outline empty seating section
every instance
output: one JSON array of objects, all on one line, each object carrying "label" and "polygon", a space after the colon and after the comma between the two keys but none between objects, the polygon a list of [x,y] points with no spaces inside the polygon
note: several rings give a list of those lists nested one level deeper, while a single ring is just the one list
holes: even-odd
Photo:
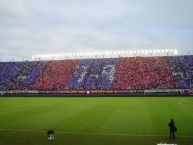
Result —
[{"label": "empty seating section", "polygon": [[88,59],[74,60],[65,60],[43,61],[34,61],[12,62],[0,62],[0,91],[9,90],[69,90],[83,90],[98,89],[96,90],[105,89],[110,89],[108,90],[117,89],[138,90],[161,89],[189,89],[193,88],[193,56],[175,56],[155,57],[141,57],[119,58]]}]

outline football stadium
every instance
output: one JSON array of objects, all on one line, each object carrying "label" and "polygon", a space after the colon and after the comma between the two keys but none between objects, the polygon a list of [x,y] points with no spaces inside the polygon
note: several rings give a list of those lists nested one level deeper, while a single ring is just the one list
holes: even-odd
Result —
[{"label": "football stadium", "polygon": [[0,145],[193,145],[193,40],[193,0],[99,0],[95,1],[84,0],[0,0]]},{"label": "football stadium", "polygon": [[[193,105],[192,91],[193,81],[192,75],[193,71],[193,56],[146,56],[108,58],[79,59],[53,60],[43,60],[38,56],[39,60],[15,62],[0,62],[0,71],[1,77],[0,84],[1,93],[0,104],[0,125],[1,123],[0,132],[1,144],[70,144],[74,145],[89,144],[105,145],[109,144],[131,144],[150,145],[167,142],[168,143],[188,145],[193,144],[193,129],[192,127],[193,117],[192,113]],[[170,139],[168,133],[168,123],[172,117],[175,119],[179,132],[176,133],[177,137],[174,141]],[[53,129],[55,133],[55,138],[51,141],[47,139],[46,132],[49,129]],[[157,50],[158,53],[165,52],[176,52],[176,50]],[[139,52],[146,52],[145,49]],[[36,59],[34,55],[32,59]]]}]

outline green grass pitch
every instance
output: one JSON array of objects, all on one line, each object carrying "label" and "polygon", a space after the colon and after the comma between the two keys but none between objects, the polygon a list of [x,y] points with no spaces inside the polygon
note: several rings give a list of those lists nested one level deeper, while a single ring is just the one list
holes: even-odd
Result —
[{"label": "green grass pitch", "polygon": [[[159,143],[175,143],[181,145],[193,145],[193,98],[189,97],[6,97],[2,97],[0,100],[0,145],[27,145],[75,145],[155,145]],[[174,118],[178,131],[176,135],[177,136],[176,140],[170,140],[168,136],[168,123],[170,118]],[[51,141],[47,140],[46,133],[47,129],[55,129],[55,139]]]}]

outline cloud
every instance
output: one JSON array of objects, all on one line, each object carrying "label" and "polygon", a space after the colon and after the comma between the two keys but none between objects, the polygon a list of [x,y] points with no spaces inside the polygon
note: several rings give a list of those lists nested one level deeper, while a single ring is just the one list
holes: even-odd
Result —
[{"label": "cloud", "polygon": [[0,0],[0,16],[3,17],[1,16],[8,17],[12,17],[12,18],[21,16],[25,16],[27,13],[27,1],[25,0]]},{"label": "cloud", "polygon": [[192,8],[193,2],[192,0],[155,0],[104,0],[93,1],[85,0],[58,0],[54,1],[50,0],[0,0],[0,56],[29,58],[33,54],[55,53],[66,52],[89,51],[117,50],[126,49],[139,49],[150,48],[154,49],[165,48],[178,48],[181,53],[193,52],[193,43],[191,39],[193,36],[193,12]]}]

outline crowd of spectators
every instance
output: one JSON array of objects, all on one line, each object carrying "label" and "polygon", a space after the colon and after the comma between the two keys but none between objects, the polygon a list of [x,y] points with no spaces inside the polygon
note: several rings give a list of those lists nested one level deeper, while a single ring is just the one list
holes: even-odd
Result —
[{"label": "crowd of spectators", "polygon": [[98,78],[98,81],[97,88],[102,89],[111,89],[112,87],[112,85],[113,83],[116,70],[117,60],[119,59],[105,59],[103,62],[103,64],[101,72]]},{"label": "crowd of spectators", "polygon": [[27,89],[30,87],[26,84],[28,81],[28,75],[30,74],[31,70],[37,66],[39,62],[34,62],[25,61],[23,62],[5,62],[1,65],[0,72],[0,89],[3,90],[22,90]]},{"label": "crowd of spectators", "polygon": [[92,59],[70,60],[41,61],[33,61],[11,62],[0,62],[0,90],[52,90],[75,89],[83,89],[87,90],[92,89],[119,89],[138,90],[161,89],[186,89],[193,88],[193,56],[166,56],[164,57],[141,57],[119,58]]},{"label": "crowd of spectators", "polygon": [[184,89],[193,88],[193,56],[182,56],[180,57],[170,57],[170,59],[171,69],[173,73],[173,77],[175,82],[175,88]]},{"label": "crowd of spectators", "polygon": [[66,88],[73,89],[109,89],[111,88],[114,77],[116,61],[118,59],[92,59],[88,60],[81,60],[79,65],[76,71],[73,75],[69,83],[66,87]]},{"label": "crowd of spectators", "polygon": [[32,87],[33,89],[48,90],[59,90],[64,88],[64,87],[69,81],[79,62],[78,60],[60,60],[56,61],[50,61],[47,66],[44,70],[42,74],[36,79],[34,84]]},{"label": "crowd of spectators", "polygon": [[68,89],[84,89],[84,86],[85,78],[87,78],[88,74],[88,70],[90,69],[92,62],[92,60],[87,59],[83,60],[85,59],[81,60],[80,61],[80,62],[76,69],[76,70],[73,74],[69,82],[66,86],[65,88]]},{"label": "crowd of spectators", "polygon": [[26,77],[26,79],[24,81],[25,84],[30,86],[34,84],[37,77],[42,74],[45,67],[47,66],[48,62],[46,61],[42,61],[40,62],[36,62],[34,66]]},{"label": "crowd of spectators", "polygon": [[120,58],[119,61],[113,85],[113,88],[120,89],[140,90],[151,89],[169,89],[173,88],[174,84],[172,74],[169,63],[168,62],[167,57],[134,57],[132,58]]}]

